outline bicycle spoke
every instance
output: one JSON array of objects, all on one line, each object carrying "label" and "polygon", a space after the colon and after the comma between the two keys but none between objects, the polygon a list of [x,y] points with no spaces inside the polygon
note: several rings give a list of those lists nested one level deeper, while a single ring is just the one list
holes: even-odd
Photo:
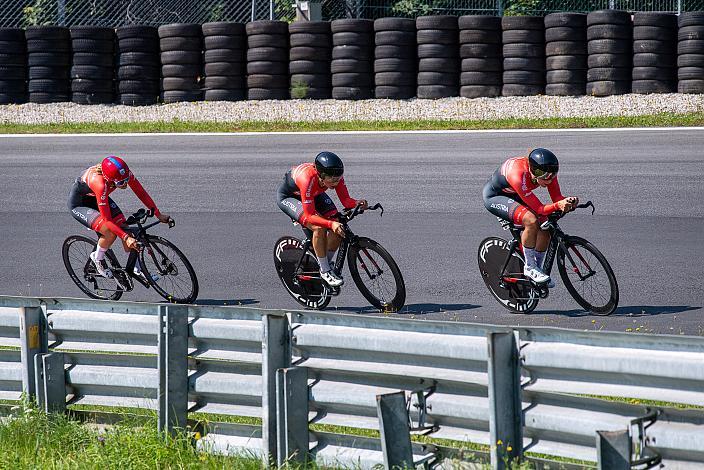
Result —
[{"label": "bicycle spoke", "polygon": [[[571,278],[573,278],[572,284],[579,292],[580,296],[591,304],[597,306],[606,305],[610,300],[611,296],[610,285],[608,280],[603,272],[597,271],[590,275],[594,266],[601,266],[592,253],[586,250],[580,250],[575,246],[570,246],[569,249],[574,256],[572,256],[574,264],[568,272]],[[581,278],[584,276],[589,276],[584,279]]]},{"label": "bicycle spoke", "polygon": [[[389,303],[396,296],[396,290],[395,281],[391,275],[391,279],[386,279],[390,276],[383,276],[386,272],[390,273],[390,268],[387,267],[383,259],[379,258],[378,263],[376,257],[372,256],[369,249],[362,249],[358,254],[359,265],[361,266],[371,282],[370,290],[374,296],[384,303]],[[363,253],[368,258],[370,265],[365,262],[361,255]],[[387,269],[382,269],[379,265],[380,263]],[[368,269],[373,266],[372,270]]]}]

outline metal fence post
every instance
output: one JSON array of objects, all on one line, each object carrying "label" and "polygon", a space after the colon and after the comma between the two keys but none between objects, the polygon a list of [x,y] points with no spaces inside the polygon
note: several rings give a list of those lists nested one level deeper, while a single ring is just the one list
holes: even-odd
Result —
[{"label": "metal fence post", "polygon": [[277,393],[277,463],[280,468],[290,462],[305,464],[308,459],[309,442],[308,423],[308,369],[304,367],[295,367],[277,370]]},{"label": "metal fence post", "polygon": [[158,367],[159,371],[158,410],[158,425],[160,431],[173,433],[176,428],[185,429],[187,422],[188,368],[187,358],[188,348],[188,307],[183,305],[169,305],[167,306],[159,306],[159,331],[158,344],[159,348]]},{"label": "metal fence post", "polygon": [[522,418],[520,376],[518,345],[514,332],[491,332],[487,333],[488,345],[488,367],[489,389],[490,429],[491,461],[492,468],[502,470],[510,467],[511,461],[522,458]]},{"label": "metal fence post", "polygon": [[46,321],[44,314],[41,307],[22,307],[20,310],[20,330],[21,352],[21,359],[23,370],[22,388],[27,397],[31,398],[36,396],[35,367],[35,355],[48,352],[48,339]]},{"label": "metal fence post", "polygon": [[290,367],[291,363],[290,332],[287,316],[263,315],[262,320],[263,324],[262,353],[262,437],[263,453],[262,457],[265,465],[269,465],[270,462],[277,462],[277,399],[276,380],[277,370]]},{"label": "metal fence post", "polygon": [[598,470],[629,470],[631,467],[630,461],[631,451],[631,440],[628,430],[620,431],[597,431],[596,440],[598,463]]},{"label": "metal fence post", "polygon": [[66,409],[66,386],[64,362],[64,354],[60,352],[54,352],[54,353],[38,355],[41,359],[42,373],[43,377],[42,390],[43,403],[42,407],[45,412],[50,413],[64,413]]},{"label": "metal fence post", "polygon": [[377,413],[379,419],[382,449],[385,469],[398,469],[414,468],[413,457],[410,435],[409,417],[406,405],[406,395],[403,391],[388,394],[376,395]]}]

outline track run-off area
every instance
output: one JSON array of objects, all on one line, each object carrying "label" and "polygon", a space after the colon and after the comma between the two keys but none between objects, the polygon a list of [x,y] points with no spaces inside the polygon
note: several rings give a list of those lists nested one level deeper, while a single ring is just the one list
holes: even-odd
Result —
[{"label": "track run-off area", "polygon": [[[337,152],[346,164],[345,178],[352,196],[384,204],[385,214],[367,213],[351,222],[355,233],[378,240],[396,259],[404,275],[407,289],[406,307],[394,317],[421,320],[442,320],[528,326],[546,326],[641,333],[704,335],[704,203],[704,128],[664,129],[469,131],[205,134],[0,135],[0,295],[84,297],[65,272],[61,256],[61,244],[68,234],[91,234],[71,217],[66,204],[71,185],[84,169],[111,154],[122,156],[162,210],[176,218],[177,226],[170,230],[164,225],[152,231],[171,240],[189,257],[198,275],[201,291],[196,303],[294,309],[302,308],[285,292],[273,268],[273,246],[281,235],[301,233],[276,206],[276,189],[289,167],[312,159],[321,149]],[[604,253],[617,275],[620,291],[619,309],[607,318],[584,313],[565,289],[555,266],[552,274],[558,285],[531,315],[515,315],[503,309],[487,291],[477,268],[477,246],[487,235],[510,236],[483,207],[481,191],[492,172],[507,158],[540,146],[554,150],[561,162],[559,178],[563,193],[595,202],[595,215],[585,211],[570,214],[559,223],[566,233],[587,238]],[[340,296],[333,298],[328,311],[382,315],[370,309],[345,270],[346,283]],[[141,206],[131,191],[116,191],[112,196],[127,215]],[[138,286],[122,300],[161,301],[156,293]],[[544,202],[550,199],[545,189],[535,191]],[[124,260],[121,247],[115,251]]]}]

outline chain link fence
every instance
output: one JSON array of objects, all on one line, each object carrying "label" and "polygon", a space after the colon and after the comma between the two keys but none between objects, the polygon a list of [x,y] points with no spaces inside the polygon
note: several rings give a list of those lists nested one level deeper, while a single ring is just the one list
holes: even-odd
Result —
[{"label": "chain link fence", "polygon": [[[294,0],[53,0],[0,0],[0,27],[24,27],[35,25],[55,24],[68,26],[81,25],[118,26],[130,24],[159,25],[173,23],[202,23],[214,21],[246,22],[259,19],[277,19],[292,22],[295,16],[293,4]],[[374,19],[391,16],[413,17],[437,14],[466,15],[471,14],[506,15],[543,15],[558,11],[574,11],[585,12],[608,8],[632,11],[665,11],[674,12],[704,10],[704,0],[432,0],[322,0],[322,15],[325,20],[350,17]]]}]

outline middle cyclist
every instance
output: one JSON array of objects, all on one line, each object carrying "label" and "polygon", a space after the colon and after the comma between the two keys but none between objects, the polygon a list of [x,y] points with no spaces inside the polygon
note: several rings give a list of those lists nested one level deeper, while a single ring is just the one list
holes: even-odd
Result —
[{"label": "middle cyclist", "polygon": [[333,187],[344,207],[350,209],[359,203],[362,209],[366,209],[368,205],[366,200],[356,200],[350,197],[343,177],[344,167],[342,161],[335,153],[323,151],[316,156],[315,163],[303,163],[288,171],[278,189],[277,201],[279,208],[291,218],[312,232],[312,245],[320,267],[320,273],[323,280],[333,287],[341,286],[344,282],[340,273],[336,273],[331,267],[336,252],[345,234],[343,227],[339,222],[331,219],[338,211],[332,200],[325,192]]}]

